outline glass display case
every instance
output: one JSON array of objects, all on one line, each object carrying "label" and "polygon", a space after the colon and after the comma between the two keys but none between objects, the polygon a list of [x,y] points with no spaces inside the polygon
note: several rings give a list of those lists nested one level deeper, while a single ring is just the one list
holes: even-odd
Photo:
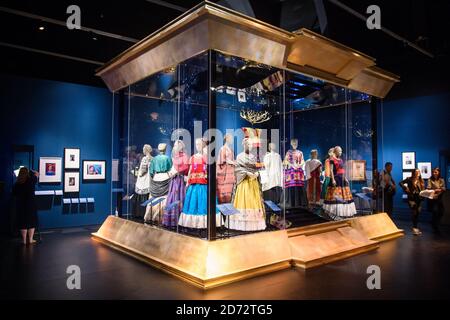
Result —
[{"label": "glass display case", "polygon": [[376,123],[372,119],[379,100],[365,94],[295,72],[266,65],[213,50],[208,50],[169,69],[158,72],[119,91],[114,92],[112,197],[111,214],[173,232],[210,240],[225,238],[256,232],[267,232],[350,218],[382,211],[373,172],[377,168]]}]

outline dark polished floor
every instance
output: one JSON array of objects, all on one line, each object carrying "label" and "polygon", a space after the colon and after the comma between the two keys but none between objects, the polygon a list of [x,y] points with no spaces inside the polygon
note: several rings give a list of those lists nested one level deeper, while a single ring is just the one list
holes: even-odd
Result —
[{"label": "dark polished floor", "polygon": [[[397,224],[407,230],[405,237],[382,244],[378,251],[354,257],[338,262],[306,271],[295,269],[286,270],[206,291],[205,292],[91,240],[88,229],[77,229],[43,235],[43,243],[30,247],[23,247],[15,240],[3,239],[1,248],[0,281],[0,299],[411,299],[450,298],[450,233],[447,228],[442,236],[434,236],[430,227],[423,225],[424,234],[420,237],[411,236],[408,223],[401,222]],[[78,265],[81,269],[81,290],[69,291],[66,286],[67,275],[66,268],[70,265]],[[369,265],[378,265],[381,269],[381,290],[369,291],[366,286],[367,275],[366,270]]]}]

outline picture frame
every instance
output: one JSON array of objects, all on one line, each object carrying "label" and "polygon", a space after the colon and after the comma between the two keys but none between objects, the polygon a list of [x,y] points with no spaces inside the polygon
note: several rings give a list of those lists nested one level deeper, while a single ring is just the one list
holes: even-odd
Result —
[{"label": "picture frame", "polygon": [[416,161],[415,163],[416,156],[415,152],[402,152],[402,169],[405,170],[413,170],[415,169]]},{"label": "picture frame", "polygon": [[40,157],[39,162],[39,183],[45,183],[56,184],[62,182],[62,158],[58,157]]},{"label": "picture frame", "polygon": [[417,165],[417,167],[421,172],[422,179],[430,179],[432,175],[432,163],[430,162],[418,162]]},{"label": "picture frame", "polygon": [[350,181],[367,181],[366,171],[366,167],[367,163],[366,160],[349,160],[347,163],[347,169],[349,173],[349,177],[348,177]]},{"label": "picture frame", "polygon": [[80,191],[80,173],[78,172],[65,172],[64,181],[64,193],[79,193]]},{"label": "picture frame", "polygon": [[406,180],[408,178],[412,176],[412,171],[403,171],[402,176],[402,180]]},{"label": "picture frame", "polygon": [[64,168],[65,170],[69,169],[70,170],[75,169],[79,170],[80,168],[80,149],[78,148],[65,148],[64,151]]},{"label": "picture frame", "polygon": [[83,182],[105,182],[106,180],[106,161],[104,160],[83,160]]}]

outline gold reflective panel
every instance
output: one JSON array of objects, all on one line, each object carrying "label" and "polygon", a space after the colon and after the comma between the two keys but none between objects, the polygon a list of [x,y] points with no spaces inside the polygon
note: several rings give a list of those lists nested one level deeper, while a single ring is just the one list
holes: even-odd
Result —
[{"label": "gold reflective panel", "polygon": [[207,1],[200,4],[130,48],[98,70],[97,75],[101,77],[111,91],[116,91],[188,59],[200,53],[211,49],[235,56],[283,69],[288,69],[382,98],[384,98],[399,78],[379,68],[375,68],[375,59],[306,29],[292,33]]}]

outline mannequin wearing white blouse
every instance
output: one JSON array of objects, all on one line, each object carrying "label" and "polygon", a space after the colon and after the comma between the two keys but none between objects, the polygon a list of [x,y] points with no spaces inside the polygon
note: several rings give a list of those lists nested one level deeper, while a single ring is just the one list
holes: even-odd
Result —
[{"label": "mannequin wearing white blouse", "polygon": [[280,154],[275,151],[277,151],[275,143],[269,143],[269,152],[265,154],[264,161],[265,173],[261,176],[263,180],[262,183],[262,188],[265,200],[270,200],[275,203],[279,203],[282,191],[283,181],[283,167],[282,160]]}]

